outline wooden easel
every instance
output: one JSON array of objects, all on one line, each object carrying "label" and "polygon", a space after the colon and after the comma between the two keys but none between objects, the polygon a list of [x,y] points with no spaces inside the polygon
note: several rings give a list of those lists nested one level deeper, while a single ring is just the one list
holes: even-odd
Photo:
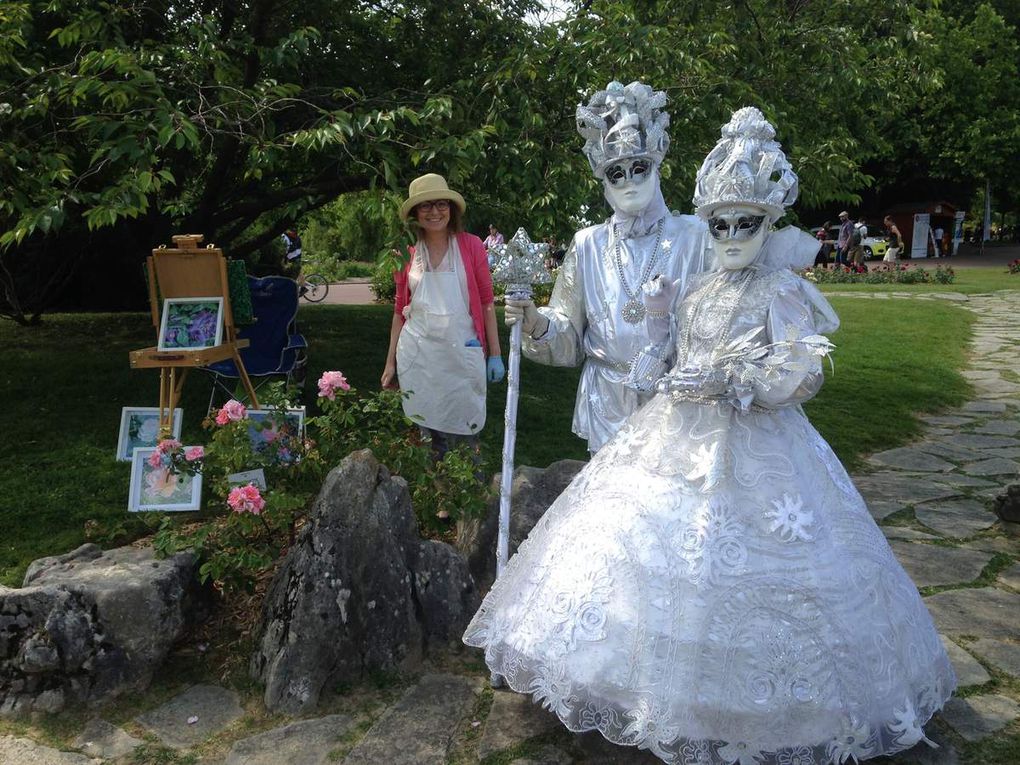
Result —
[{"label": "wooden easel", "polygon": [[172,417],[189,370],[194,367],[202,367],[229,358],[233,359],[252,408],[258,408],[257,397],[239,353],[240,349],[249,346],[249,340],[237,338],[230,300],[226,260],[221,250],[211,245],[199,249],[203,234],[173,236],[174,247],[159,246],[147,259],[149,298],[153,324],[158,335],[161,324],[162,300],[167,298],[214,297],[223,298],[224,341],[219,345],[199,350],[175,351],[160,351],[157,346],[129,352],[131,368],[160,368],[160,438],[168,438],[172,431]]}]

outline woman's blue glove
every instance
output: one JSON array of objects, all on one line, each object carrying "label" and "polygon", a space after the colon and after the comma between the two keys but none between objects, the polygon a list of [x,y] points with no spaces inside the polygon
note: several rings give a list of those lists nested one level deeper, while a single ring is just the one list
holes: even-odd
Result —
[{"label": "woman's blue glove", "polygon": [[494,383],[498,383],[502,381],[505,375],[505,367],[503,362],[501,356],[490,356],[487,361],[487,379],[490,384]]}]

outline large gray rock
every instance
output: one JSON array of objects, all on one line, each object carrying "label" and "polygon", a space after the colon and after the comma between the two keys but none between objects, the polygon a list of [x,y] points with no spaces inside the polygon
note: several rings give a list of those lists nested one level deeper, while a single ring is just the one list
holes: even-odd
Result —
[{"label": "large gray rock", "polygon": [[143,690],[177,638],[204,611],[205,599],[195,577],[195,557],[184,552],[167,559],[157,559],[151,548],[124,547],[104,552],[90,543],[64,555],[37,560],[30,565],[22,588],[0,588],[0,716],[16,716],[31,711],[55,713],[69,703],[100,704],[126,691]]},{"label": "large gray rock", "polygon": [[431,642],[446,643],[459,637],[478,604],[477,592],[466,565],[453,549],[438,542],[423,542],[418,535],[406,482],[388,473],[368,450],[351,454],[327,476],[308,521],[271,584],[266,598],[251,667],[252,677],[265,684],[265,703],[269,711],[295,713],[314,707],[323,689],[356,680],[368,671],[415,668]]},{"label": "large gray rock", "polygon": [[[560,460],[543,469],[520,465],[514,472],[511,493],[511,514],[509,550],[511,557],[552,503],[587,463],[576,460]],[[489,503],[485,517],[479,521],[462,522],[458,531],[458,548],[467,557],[471,572],[480,590],[486,591],[495,579],[495,552],[498,529],[499,497]]]},{"label": "large gray rock", "polygon": [[452,643],[459,646],[465,627],[479,607],[478,592],[463,557],[450,545],[435,540],[425,540],[418,545],[412,563],[414,592],[418,613],[427,641]]}]

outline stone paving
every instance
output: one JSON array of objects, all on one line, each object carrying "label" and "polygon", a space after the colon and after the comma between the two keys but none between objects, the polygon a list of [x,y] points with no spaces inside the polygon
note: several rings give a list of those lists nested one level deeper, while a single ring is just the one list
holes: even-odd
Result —
[{"label": "stone paving", "polygon": [[[853,293],[854,298],[952,300],[976,314],[970,368],[965,372],[976,397],[958,410],[924,418],[928,428],[916,443],[871,455],[869,472],[853,477],[897,557],[919,587],[959,677],[960,691],[926,730],[940,748],[920,747],[880,763],[939,765],[985,761],[960,757],[969,743],[1020,734],[1020,602],[1020,531],[1005,528],[990,510],[990,500],[1020,475],[1020,291],[967,297],[959,294]],[[68,752],[56,750],[23,737],[0,735],[0,764],[91,765],[134,762],[196,762],[200,765],[323,765],[327,763],[411,765],[565,765],[576,762],[630,765],[660,763],[648,753],[613,746],[597,734],[573,735],[528,698],[505,691],[491,691],[473,656],[466,654],[451,672],[427,674],[388,707],[366,718],[337,714],[280,725],[243,737],[236,723],[246,715],[235,693],[215,686],[194,686],[135,719],[130,727],[169,752],[198,752],[202,759],[138,759],[138,739],[98,718],[89,721]],[[202,746],[217,739],[222,743],[207,755]],[[1007,753],[1020,751],[1016,738]]]}]

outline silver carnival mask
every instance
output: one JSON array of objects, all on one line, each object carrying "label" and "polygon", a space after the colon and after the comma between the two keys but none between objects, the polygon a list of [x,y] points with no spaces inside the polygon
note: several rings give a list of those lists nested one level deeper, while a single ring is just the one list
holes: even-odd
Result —
[{"label": "silver carnival mask", "polygon": [[612,163],[605,169],[605,177],[609,184],[615,187],[629,181],[635,184],[641,184],[652,176],[652,161],[646,158],[631,158]]},{"label": "silver carnival mask", "polygon": [[765,220],[766,215],[749,215],[745,212],[730,211],[717,213],[708,220],[708,225],[711,236],[718,241],[722,241],[730,239],[741,241],[753,238],[758,232]]}]

